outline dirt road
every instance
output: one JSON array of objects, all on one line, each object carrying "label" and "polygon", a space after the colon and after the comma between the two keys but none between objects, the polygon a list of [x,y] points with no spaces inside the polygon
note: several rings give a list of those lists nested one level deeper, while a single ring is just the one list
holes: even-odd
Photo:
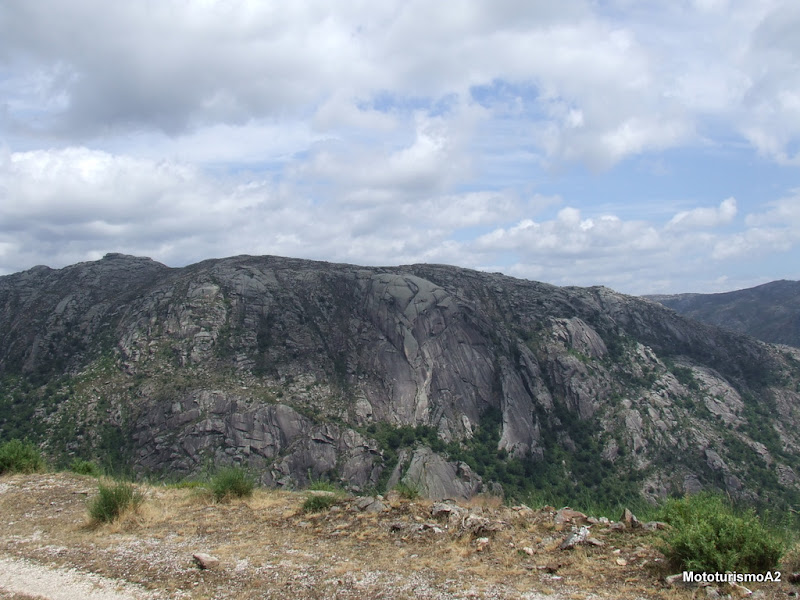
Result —
[{"label": "dirt road", "polygon": [[51,600],[143,600],[157,597],[135,586],[92,574],[85,573],[72,569],[55,568],[36,564],[29,561],[18,559],[0,558],[0,591],[10,598],[29,597]]}]

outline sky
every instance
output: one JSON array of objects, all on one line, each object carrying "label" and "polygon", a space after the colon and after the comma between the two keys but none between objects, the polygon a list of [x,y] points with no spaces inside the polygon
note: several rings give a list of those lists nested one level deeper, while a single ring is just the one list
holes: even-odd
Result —
[{"label": "sky", "polygon": [[800,4],[794,0],[464,0],[211,1],[3,0],[0,4],[0,276],[43,264],[57,268],[116,252],[150,257],[175,268],[210,258],[267,254],[366,265],[445,263],[561,285],[603,285],[630,294],[728,291],[779,279],[800,279]]}]

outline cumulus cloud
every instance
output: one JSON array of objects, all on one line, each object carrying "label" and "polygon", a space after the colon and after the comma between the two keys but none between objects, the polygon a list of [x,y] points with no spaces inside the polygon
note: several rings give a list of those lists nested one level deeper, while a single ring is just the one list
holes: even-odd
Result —
[{"label": "cumulus cloud", "polygon": [[349,195],[316,198],[304,195],[304,180],[262,181],[214,178],[194,167],[181,163],[124,157],[80,147],[58,150],[0,154],[0,252],[0,264],[5,272],[36,264],[58,266],[94,258],[112,250],[150,256],[175,266],[213,256],[266,253],[373,264],[421,261],[437,255],[439,261],[463,262],[453,249],[459,246],[452,238],[463,228],[489,226],[526,212],[537,212],[558,200],[536,196],[524,198],[509,190],[437,194],[438,183],[429,184],[430,192],[422,195],[412,185],[408,190],[389,188],[384,192],[395,194],[386,202],[354,202]]},{"label": "cumulus cloud", "polygon": [[659,231],[650,224],[643,221],[625,221],[613,215],[604,215],[597,218],[582,218],[579,210],[572,207],[567,207],[560,210],[554,219],[541,222],[525,219],[508,228],[499,228],[478,238],[475,245],[487,252],[510,251],[538,262],[552,257],[556,259],[585,259],[617,256],[621,258],[633,252],[664,250],[665,246]]},{"label": "cumulus cloud", "polygon": [[711,228],[731,223],[738,213],[736,199],[731,197],[722,201],[718,207],[702,207],[677,213],[668,223],[668,227],[677,229],[694,228]]},{"label": "cumulus cloud", "polygon": [[313,151],[311,160],[303,166],[302,172],[297,174],[309,179],[320,179],[346,184],[355,194],[366,189],[371,192],[384,189],[441,189],[454,178],[456,169],[463,175],[468,169],[458,141],[458,135],[450,124],[441,119],[417,115],[413,139],[394,147],[368,152],[364,148],[341,142],[322,144]]},{"label": "cumulus cloud", "polygon": [[710,112],[728,119],[759,150],[787,163],[797,158],[788,148],[800,133],[799,118],[796,28],[800,12],[792,2],[761,2],[728,6],[725,20],[718,19],[725,2],[704,0],[679,6],[665,5],[643,13],[630,9],[611,15],[586,0],[563,2],[462,2],[441,6],[422,1],[373,3],[308,1],[288,3],[209,2],[189,5],[175,0],[119,6],[96,0],[49,4],[9,0],[0,6],[0,59],[8,74],[0,84],[7,100],[5,122],[9,130],[87,141],[133,131],[159,130],[175,137],[212,125],[241,126],[260,119],[311,120],[323,130],[345,127],[375,131],[391,129],[398,124],[373,102],[388,92],[403,101],[418,99],[428,106],[452,94],[468,101],[474,88],[504,82],[532,93],[492,99],[489,118],[512,107],[532,122],[528,134],[550,161],[580,161],[602,170],[638,153],[677,146],[697,137],[700,119]]},{"label": "cumulus cloud", "polygon": [[750,83],[742,99],[741,132],[762,153],[786,165],[800,165],[800,152],[791,150],[800,133],[800,72],[797,68],[797,62],[800,57],[800,45],[797,40],[796,32],[800,24],[800,7],[794,2],[778,2],[766,13],[752,32],[743,60],[743,67],[750,76]]},{"label": "cumulus cloud", "polygon": [[[768,204],[765,212],[748,214],[746,218],[746,224],[751,227],[766,226],[779,226],[783,228],[790,228],[795,229],[800,223],[800,188],[792,190],[792,194],[788,196]],[[797,230],[799,236],[800,230]]]},{"label": "cumulus cloud", "polygon": [[745,219],[747,229],[719,242],[714,246],[713,257],[721,260],[768,254],[772,252],[786,252],[800,245],[800,190],[794,190],[792,195],[770,203],[768,209],[764,212],[748,214]]},{"label": "cumulus cloud", "polygon": [[680,277],[696,277],[711,264],[723,266],[771,252],[792,252],[800,244],[796,194],[764,206],[727,184],[690,194],[714,199],[688,210],[670,209],[676,197],[664,199],[661,213],[635,210],[655,197],[655,183],[620,184],[603,198],[593,187],[602,173],[633,179],[631,163],[657,165],[659,173],[681,174],[681,163],[663,150],[690,147],[698,152],[743,153],[743,142],[774,164],[799,164],[800,88],[798,29],[800,10],[789,0],[732,3],[727,0],[691,0],[640,7],[633,2],[466,0],[445,4],[426,1],[253,3],[240,0],[188,4],[179,0],[122,4],[91,0],[47,4],[10,0],[0,3],[0,208],[0,272],[45,262],[56,266],[115,250],[147,255],[177,265],[216,255],[272,253],[370,264],[426,261],[485,267],[565,283],[613,283],[632,291],[646,279],[664,286]]},{"label": "cumulus cloud", "polygon": [[6,154],[0,160],[0,192],[4,198],[0,205],[0,239],[5,243],[1,261],[6,265],[48,263],[60,265],[77,260],[85,260],[103,250],[111,251],[116,244],[134,253],[161,256],[163,261],[178,258],[174,253],[164,251],[168,246],[182,243],[196,235],[205,238],[210,249],[223,233],[217,226],[222,223],[235,227],[244,221],[247,212],[267,201],[257,185],[223,186],[201,174],[196,168],[182,164],[135,159],[82,148],[69,148],[62,151],[40,151]]},{"label": "cumulus cloud", "polygon": [[538,220],[526,218],[506,227],[499,227],[479,237],[472,246],[491,269],[498,270],[502,257],[511,260],[500,270],[517,276],[538,278],[564,285],[586,285],[601,284],[640,292],[674,291],[677,284],[686,292],[686,280],[704,277],[701,287],[707,291],[721,291],[734,284],[728,276],[718,274],[742,265],[742,259],[755,262],[774,251],[786,252],[800,246],[800,205],[794,197],[775,202],[770,212],[749,216],[744,230],[719,230],[720,225],[729,224],[736,214],[736,203],[731,197],[721,202],[718,208],[702,208],[680,213],[665,223],[643,220],[626,220],[612,214],[587,217],[574,207],[564,207],[552,219]]},{"label": "cumulus cloud", "polygon": [[[263,180],[212,177],[195,167],[177,162],[132,158],[79,147],[57,150],[0,154],[0,195],[14,202],[0,202],[0,264],[7,273],[25,265],[46,264],[56,267],[102,256],[105,252],[118,251],[149,256],[175,266],[211,257],[241,254],[276,254],[361,264],[447,263],[485,268],[562,284],[602,284],[616,286],[625,291],[658,291],[680,279],[708,271],[709,260],[721,264],[777,249],[785,251],[800,244],[800,214],[796,195],[776,201],[767,211],[746,216],[747,229],[728,232],[717,230],[737,213],[734,199],[723,200],[718,207],[685,211],[665,223],[581,210],[557,197],[520,195],[516,190],[441,192],[437,182],[428,182],[426,194],[413,186],[385,186],[386,202],[355,202],[349,194],[333,194],[325,198],[308,195],[303,179]],[[301,160],[295,172],[304,172]]]},{"label": "cumulus cloud", "polygon": [[452,95],[468,101],[471,89],[501,81],[532,86],[536,96],[524,99],[541,117],[530,133],[552,159],[586,161],[601,169],[646,149],[668,147],[685,140],[693,128],[684,114],[664,98],[646,47],[632,28],[609,23],[586,2],[465,2],[441,7],[420,1],[364,4],[356,1],[331,4],[313,1],[265,5],[242,2],[187,4],[175,1],[115,6],[96,0],[48,5],[11,0],[0,7],[0,57],[17,75],[3,87],[11,98],[6,123],[51,136],[88,140],[142,130],[156,130],[181,136],[211,125],[241,126],[255,119],[312,119],[322,129],[345,127],[374,130],[390,128],[395,124],[368,104],[388,92],[403,100],[418,98],[429,104]]}]

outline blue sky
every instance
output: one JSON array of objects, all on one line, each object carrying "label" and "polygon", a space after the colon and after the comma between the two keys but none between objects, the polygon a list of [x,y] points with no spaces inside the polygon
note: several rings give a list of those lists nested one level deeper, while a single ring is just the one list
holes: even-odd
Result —
[{"label": "blue sky", "polygon": [[564,1],[501,0],[292,2],[178,1],[112,3],[96,0],[41,3],[7,0],[0,5],[0,276],[42,264],[58,267],[116,252],[148,256],[172,266],[237,254],[272,254],[369,265],[445,263],[566,285],[605,285],[627,293],[715,292],[747,287],[775,279],[800,279],[800,36],[800,4],[786,0]]}]

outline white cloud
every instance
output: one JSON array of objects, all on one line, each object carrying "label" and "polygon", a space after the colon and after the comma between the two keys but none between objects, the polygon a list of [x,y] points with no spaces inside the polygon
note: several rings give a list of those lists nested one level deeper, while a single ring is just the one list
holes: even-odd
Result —
[{"label": "white cloud", "polygon": [[795,190],[792,195],[770,203],[769,209],[761,213],[748,214],[745,219],[747,229],[717,243],[712,256],[717,259],[730,259],[779,252],[786,252],[800,245],[800,190]]},{"label": "white cloud", "polygon": [[[213,2],[111,3],[95,0],[48,4],[8,0],[0,3],[0,136],[0,268],[8,271],[38,263],[65,264],[114,250],[150,255],[172,264],[236,253],[270,253],[381,264],[426,260],[504,269],[561,282],[617,282],[631,289],[642,279],[664,282],[748,258],[797,249],[800,226],[795,195],[760,208],[749,191],[736,189],[734,166],[717,191],[675,194],[733,199],[677,212],[669,191],[649,193],[648,183],[621,183],[601,197],[600,177],[644,179],[644,168],[631,177],[630,159],[677,178],[686,172],[676,154],[660,152],[685,146],[722,155],[744,140],[771,162],[800,164],[800,86],[798,29],[800,9],[790,0],[686,0],[676,3],[490,0],[380,2],[303,0],[289,3]],[[666,217],[630,207],[657,195]]]},{"label": "white cloud", "polygon": [[[375,131],[395,127],[394,119],[358,105],[387,92],[401,101],[416,96],[433,101],[452,95],[468,101],[471,87],[501,81],[534,86],[539,98],[527,98],[545,118],[537,127],[536,140],[554,160],[579,160],[604,169],[631,154],[682,142],[691,132],[691,123],[663,98],[646,47],[633,29],[608,22],[582,0],[556,3],[470,2],[437,7],[428,2],[384,3],[339,2],[334,11],[329,4],[315,1],[263,5],[240,2],[191,4],[170,1],[119,7],[95,0],[53,6],[12,0],[0,9],[0,56],[20,78],[4,87],[11,99],[8,122],[47,134],[85,141],[133,131],[159,130],[171,135],[185,135],[211,125],[235,127],[260,119],[312,119],[322,131],[345,127]],[[42,113],[35,123],[25,121],[31,111]]]},{"label": "white cloud", "polygon": [[[257,186],[223,186],[209,179],[190,166],[162,161],[158,162],[121,156],[80,148],[69,148],[61,151],[41,151],[7,154],[0,161],[0,237],[6,245],[2,261],[7,265],[49,263],[62,265],[72,260],[85,260],[92,252],[113,251],[115,247],[123,247],[134,253],[158,255],[168,240],[182,241],[198,234],[212,241],[224,234],[217,229],[223,223],[234,228],[242,222],[247,211],[265,202]],[[166,255],[161,260],[174,260],[178,256]]]},{"label": "white cloud", "polygon": [[722,201],[718,207],[714,208],[703,207],[677,213],[668,223],[668,227],[677,229],[698,228],[712,228],[731,223],[736,216],[738,211],[736,199],[732,197]]},{"label": "white cloud", "polygon": [[[464,262],[457,253],[462,246],[452,238],[463,228],[484,227],[511,219],[526,211],[535,213],[559,200],[537,196],[524,199],[509,190],[438,194],[439,183],[431,180],[424,195],[417,184],[384,190],[386,202],[354,202],[349,194],[334,194],[329,198],[316,199],[303,195],[303,180],[285,180],[278,182],[212,178],[195,168],[181,163],[125,157],[78,147],[65,150],[7,153],[0,158],[0,268],[7,272],[36,264],[60,266],[116,251],[147,255],[172,265],[180,265],[212,256],[265,253],[372,264],[422,261],[435,256],[438,261]],[[302,164],[296,172],[305,173]]]},{"label": "white cloud", "polygon": [[525,219],[508,228],[498,228],[478,238],[475,245],[486,253],[509,251],[537,263],[551,260],[558,264],[564,259],[599,259],[613,257],[628,259],[628,255],[637,252],[662,251],[667,248],[661,233],[649,223],[642,221],[624,221],[612,214],[590,219],[582,219],[580,211],[569,206],[559,211],[555,219],[538,223],[531,219]]},{"label": "white cloud", "polygon": [[789,235],[788,231],[768,228],[752,228],[721,240],[716,243],[713,250],[712,258],[718,260],[727,260],[742,257],[751,257],[757,254],[764,254],[770,252],[784,252],[789,250],[799,241],[797,235]]},{"label": "white cloud", "polygon": [[[333,182],[337,185],[336,189],[327,191],[329,195],[341,190],[355,203],[380,201],[380,190],[410,190],[443,192],[454,180],[469,180],[470,165],[463,148],[464,129],[470,127],[466,121],[447,120],[418,113],[415,118],[413,140],[400,140],[388,147],[384,147],[393,142],[391,138],[384,139],[383,148],[364,148],[361,144],[333,141],[321,144],[313,151],[311,160],[301,166],[296,173],[296,177],[314,181]],[[394,198],[391,194],[386,199]]]},{"label": "white cloud", "polygon": [[[428,181],[427,186],[386,186],[364,195],[383,193],[383,202],[356,202],[338,179],[331,183],[338,191],[323,199],[304,195],[305,182],[289,178],[278,182],[212,178],[187,164],[127,157],[77,147],[60,150],[2,154],[0,158],[0,263],[6,271],[42,263],[57,266],[95,258],[113,250],[149,256],[171,265],[180,265],[210,257],[240,254],[275,254],[363,264],[446,263],[485,268],[562,284],[604,284],[630,291],[659,291],[657,286],[709,272],[710,262],[718,266],[707,286],[718,286],[726,265],[772,251],[786,251],[800,245],[800,205],[794,195],[775,202],[768,211],[747,215],[745,229],[727,233],[717,230],[737,213],[734,200],[726,199],[717,208],[688,210],[665,223],[625,219],[613,214],[589,214],[554,197],[522,196],[513,190],[440,193],[437,180]],[[298,161],[295,172],[304,173],[307,166]]]},{"label": "white cloud", "polygon": [[[795,228],[800,226],[800,188],[792,191],[791,195],[768,204],[768,209],[761,213],[748,214],[745,221],[748,226],[755,227],[768,225],[771,226],[778,226],[782,228]],[[800,229],[797,234],[800,235]]]},{"label": "white cloud", "polygon": [[531,121],[530,138],[551,161],[580,161],[603,170],[632,155],[687,143],[704,134],[701,121],[708,115],[725,119],[763,153],[788,164],[800,159],[789,148],[800,133],[800,75],[795,68],[799,50],[795,38],[800,12],[792,1],[728,4],[720,0],[706,0],[639,10],[627,3],[613,11],[583,0],[554,3],[479,0],[439,6],[424,1],[374,3],[313,1],[259,5],[242,1],[185,4],[176,0],[119,6],[96,0],[48,5],[10,0],[0,8],[0,64],[6,65],[0,88],[7,100],[6,126],[21,135],[36,133],[85,142],[136,131],[159,131],[182,136],[210,126],[239,127],[262,119],[309,120],[322,132],[344,128],[386,132],[398,126],[397,118],[363,104],[386,93],[402,102],[415,97],[432,103],[450,95],[468,101],[472,87],[504,82],[533,90],[531,95],[517,97],[518,119]]}]

